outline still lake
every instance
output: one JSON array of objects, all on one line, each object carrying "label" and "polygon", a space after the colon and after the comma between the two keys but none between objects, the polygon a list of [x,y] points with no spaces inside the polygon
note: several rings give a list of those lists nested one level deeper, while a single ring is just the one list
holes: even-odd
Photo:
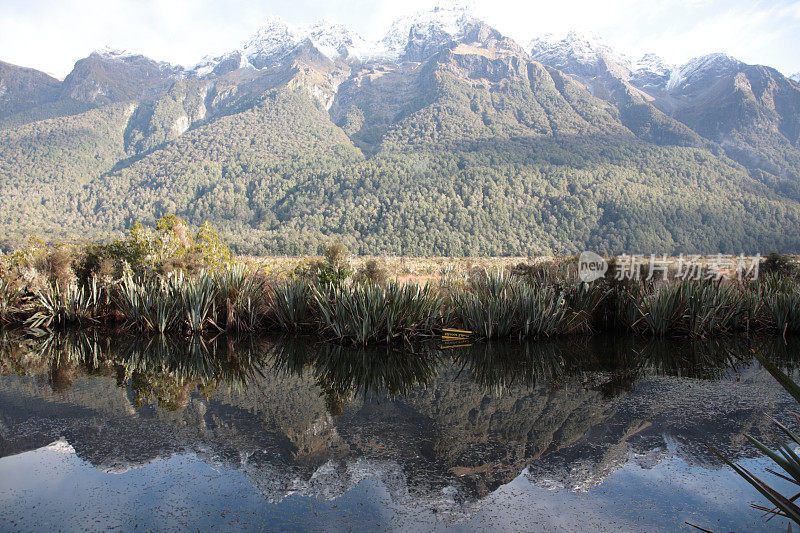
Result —
[{"label": "still lake", "polygon": [[783,488],[765,469],[770,466],[747,442],[744,434],[769,435],[768,414],[787,422],[796,404],[752,357],[753,349],[766,354],[796,378],[800,364],[800,341],[766,338],[682,342],[604,336],[554,341],[443,346],[440,342],[362,349],[336,347],[302,337],[187,339],[72,332],[34,338],[0,331],[0,531],[253,530],[658,531],[693,530],[685,521],[716,531],[787,531],[783,520],[766,521],[749,504],[765,502],[705,447],[711,446]]}]

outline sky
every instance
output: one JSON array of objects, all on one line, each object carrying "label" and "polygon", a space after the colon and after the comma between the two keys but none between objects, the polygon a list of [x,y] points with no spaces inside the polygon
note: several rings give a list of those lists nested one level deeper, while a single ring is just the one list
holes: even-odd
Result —
[{"label": "sky", "polygon": [[[77,60],[104,46],[141,53],[155,59],[191,67],[206,55],[218,55],[241,47],[269,15],[278,15],[292,23],[309,23],[324,19],[349,26],[367,39],[379,40],[395,18],[432,7],[443,2],[420,0],[302,0],[282,1],[260,0],[0,0],[0,60],[38,69],[62,79]],[[525,46],[534,37],[548,33],[561,34],[571,30],[596,33],[621,52],[635,58],[652,51],[674,65],[711,52],[725,52],[746,62],[770,65],[787,75],[800,71],[800,0],[522,0],[472,0],[476,15]]]}]

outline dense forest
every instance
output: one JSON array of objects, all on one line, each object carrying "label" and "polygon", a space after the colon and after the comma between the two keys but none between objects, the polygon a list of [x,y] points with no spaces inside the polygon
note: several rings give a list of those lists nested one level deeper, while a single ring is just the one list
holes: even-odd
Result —
[{"label": "dense forest", "polygon": [[[81,84],[66,98],[0,117],[0,244],[8,250],[34,234],[51,240],[112,239],[138,222],[151,225],[164,215],[175,214],[198,226],[208,220],[218,228],[234,252],[244,254],[310,254],[338,239],[356,253],[411,255],[529,255],[594,250],[601,253],[747,253],[800,250],[798,177],[786,170],[799,151],[788,141],[765,142],[759,166],[745,166],[720,145],[638,98],[601,99],[563,72],[532,61],[507,43],[491,41],[484,50],[452,45],[423,63],[354,69],[334,92],[331,85],[344,67],[306,51],[287,66],[265,71],[236,70],[212,81],[182,77],[154,96],[136,96],[128,79],[118,101],[96,100],[91,107],[79,98],[93,85]],[[758,149],[754,126],[739,136]],[[762,161],[774,150],[775,169]]]}]

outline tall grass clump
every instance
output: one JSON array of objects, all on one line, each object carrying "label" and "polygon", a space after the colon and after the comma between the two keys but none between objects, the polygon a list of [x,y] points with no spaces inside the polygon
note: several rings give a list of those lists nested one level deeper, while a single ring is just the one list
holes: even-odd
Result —
[{"label": "tall grass clump", "polygon": [[363,345],[372,342],[381,342],[390,343],[396,340],[431,332],[436,325],[443,299],[431,285],[402,285],[390,282],[385,288],[372,284],[361,284],[357,283],[343,286],[333,285],[314,287],[313,296],[316,310],[321,320],[323,333],[339,342]]},{"label": "tall grass clump", "polygon": [[555,287],[546,285],[533,286],[527,285],[521,285],[517,294],[518,312],[518,320],[521,336],[546,337],[557,335],[567,329],[571,312],[563,294],[559,294]]},{"label": "tall grass clump", "polygon": [[217,324],[227,330],[246,331],[252,331],[260,325],[265,312],[264,305],[266,298],[266,283],[265,279],[243,265],[239,264],[229,266],[216,275],[218,307],[221,313]]},{"label": "tall grass clump", "polygon": [[609,291],[604,285],[596,283],[592,284],[584,283],[574,279],[569,279],[555,285],[564,296],[568,310],[567,318],[562,327],[562,333],[588,333],[592,331],[598,310],[607,297]]},{"label": "tall grass clump", "polygon": [[591,329],[594,311],[604,296],[604,288],[561,278],[548,276],[523,278],[502,272],[486,272],[471,280],[466,290],[452,294],[451,301],[463,328],[472,331],[478,337],[487,339],[508,337],[513,335],[545,337]]},{"label": "tall grass clump", "polygon": [[24,323],[27,327],[33,329],[50,329],[55,326],[78,325],[97,322],[96,318],[101,299],[101,289],[94,278],[88,287],[73,283],[63,286],[58,283],[47,284],[43,289],[34,291],[30,304],[33,312]]},{"label": "tall grass clump", "polygon": [[20,290],[9,280],[4,277],[0,277],[0,325],[10,323],[16,320],[16,315],[22,311],[20,307],[22,302]]},{"label": "tall grass clump", "polygon": [[267,287],[267,294],[268,300],[267,304],[269,320],[280,329],[287,331],[298,331],[309,324],[311,307],[310,303],[311,293],[311,285],[304,280],[293,278]]},{"label": "tall grass clump", "polygon": [[639,317],[633,322],[633,329],[659,338],[668,335],[676,335],[703,338],[708,336],[728,333],[748,323],[756,306],[747,290],[740,284],[725,280],[670,280],[643,284],[629,294]]},{"label": "tall grass clump", "polygon": [[139,329],[163,333],[177,328],[179,319],[180,303],[178,296],[178,288],[173,280],[168,278],[148,278],[136,279],[131,273],[127,273],[116,287],[116,302],[126,321]]},{"label": "tall grass clump", "polygon": [[766,316],[767,323],[776,330],[784,335],[788,332],[794,333],[800,331],[800,286],[794,286],[780,282],[775,282],[772,286],[768,285],[763,289],[762,299]]},{"label": "tall grass clump", "polygon": [[479,337],[487,339],[509,337],[514,330],[517,320],[518,308],[511,276],[502,272],[485,272],[469,281],[468,290],[454,294],[452,301],[464,328],[471,331]]},{"label": "tall grass clump", "polygon": [[137,277],[129,273],[125,275],[117,287],[116,300],[126,322],[141,329],[162,333],[170,331],[187,331],[193,333],[201,332],[208,326],[218,327],[216,323],[216,299],[219,289],[215,277],[203,271],[198,276],[188,277],[181,272],[164,277]]},{"label": "tall grass clump", "polygon": [[215,306],[218,288],[214,277],[206,272],[202,272],[193,279],[185,278],[183,274],[179,273],[174,280],[174,286],[180,298],[181,306],[181,317],[187,330],[192,333],[202,332],[207,325],[218,327],[215,321]]}]

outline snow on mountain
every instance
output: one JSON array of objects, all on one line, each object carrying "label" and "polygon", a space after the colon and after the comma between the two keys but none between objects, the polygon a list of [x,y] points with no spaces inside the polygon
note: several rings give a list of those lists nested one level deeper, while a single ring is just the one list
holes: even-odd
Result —
[{"label": "snow on mountain", "polygon": [[269,18],[251,39],[240,49],[215,58],[206,58],[195,67],[195,74],[202,77],[214,72],[219,73],[219,66],[228,66],[227,70],[238,68],[251,68],[260,69],[277,64],[308,39],[322,54],[333,60],[356,60],[368,58],[377,45],[369,43],[354,32],[342,25],[323,21],[313,24],[293,25],[276,16]]},{"label": "snow on mountain", "polygon": [[[343,25],[324,21],[313,24],[293,25],[276,16],[268,18],[265,23],[243,47],[222,56],[205,59],[193,68],[193,75],[201,77],[214,73],[220,74],[241,68],[261,69],[280,64],[303,43],[310,42],[320,53],[334,61],[367,61],[372,60],[423,61],[453,41],[465,40],[481,21],[473,14],[471,5],[456,2],[397,19],[380,42],[369,42]],[[693,59],[679,67],[667,64],[655,54],[647,54],[636,61],[616,50],[602,38],[593,33],[579,33],[572,31],[560,36],[549,34],[533,39],[529,46],[532,58],[585,81],[609,73],[643,89],[672,91],[709,71],[714,71],[720,74],[739,65],[737,60],[724,54],[712,54]],[[137,56],[125,51],[107,50],[102,52],[106,57],[123,59]],[[800,81],[800,72],[791,78]]]},{"label": "snow on mountain", "polygon": [[719,76],[736,68],[741,64],[738,60],[726,54],[720,53],[714,53],[690,59],[687,63],[671,70],[670,75],[665,88],[669,93],[697,82],[704,78],[708,75]]},{"label": "snow on mountain", "polygon": [[453,3],[397,19],[380,42],[367,41],[343,25],[323,21],[315,24],[293,25],[276,16],[270,17],[251,39],[240,49],[218,57],[206,58],[194,67],[194,74],[200,77],[238,68],[250,68],[261,69],[278,63],[307,39],[323,54],[333,60],[345,61],[378,59],[422,61],[452,41],[464,38],[480,21],[472,13],[472,8],[467,4]]},{"label": "snow on mountain", "polygon": [[107,59],[114,59],[123,60],[142,56],[142,54],[133,53],[127,50],[122,49],[114,48],[110,46],[106,46],[102,48],[94,51],[93,54],[98,55]]},{"label": "snow on mountain", "polygon": [[731,56],[721,53],[710,54],[692,59],[680,66],[673,66],[666,63],[656,54],[646,54],[636,62],[632,61],[625,55],[616,51],[601,38],[593,34],[580,34],[570,31],[564,38],[548,35],[535,39],[530,44],[531,56],[539,62],[559,69],[584,81],[603,74],[605,70],[641,89],[671,92],[678,91],[696,83],[706,83],[709,76],[716,77],[730,74],[741,66],[741,62]]},{"label": "snow on mountain", "polygon": [[257,68],[262,68],[266,60],[283,56],[295,48],[307,35],[297,28],[287,23],[277,15],[268,19],[265,23],[257,32],[244,46],[239,52],[245,62]]},{"label": "snow on mountain", "polygon": [[633,64],[627,56],[616,51],[600,37],[593,33],[579,33],[572,31],[562,37],[552,34],[548,34],[532,40],[529,46],[532,58],[544,64],[579,75],[591,75],[604,64],[611,69],[629,72]]},{"label": "snow on mountain", "polygon": [[648,53],[643,56],[631,66],[631,72],[630,79],[631,83],[640,88],[657,87],[663,87],[670,78],[671,73],[674,67],[665,63],[660,57],[652,53]]},{"label": "snow on mountain", "polygon": [[365,40],[357,34],[341,24],[323,22],[317,24],[305,26],[300,26],[301,31],[307,31],[309,37],[316,47],[326,56],[345,60],[354,59],[368,59],[375,51],[376,45]]},{"label": "snow on mountain", "polygon": [[381,42],[381,55],[390,58],[399,59],[404,57],[411,60],[417,60],[424,59],[419,55],[430,51],[434,51],[449,42],[464,37],[470,28],[475,24],[481,22],[473,15],[471,5],[455,3],[447,6],[436,7],[431,10],[417,13],[396,20]]},{"label": "snow on mountain", "polygon": [[790,76],[790,80],[791,79],[799,83],[800,83],[800,72],[799,72]]}]

